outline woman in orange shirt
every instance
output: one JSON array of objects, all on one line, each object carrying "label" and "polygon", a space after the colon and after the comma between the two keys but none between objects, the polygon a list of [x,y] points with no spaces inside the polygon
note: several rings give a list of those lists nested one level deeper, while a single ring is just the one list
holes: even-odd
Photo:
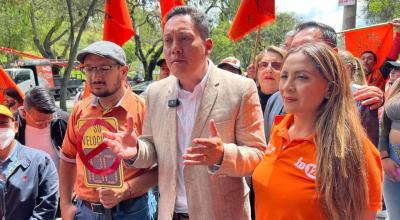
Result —
[{"label": "woman in orange shirt", "polygon": [[356,111],[350,87],[350,80],[337,53],[326,45],[319,43],[303,45],[289,52],[285,59],[280,76],[279,89],[284,101],[284,109],[288,114],[277,118],[271,133],[271,138],[266,150],[263,161],[258,165],[253,174],[253,181],[255,193],[256,220],[300,219],[331,219],[338,220],[375,219],[376,212],[381,208],[382,169],[379,154],[372,143],[368,139],[363,129]]}]

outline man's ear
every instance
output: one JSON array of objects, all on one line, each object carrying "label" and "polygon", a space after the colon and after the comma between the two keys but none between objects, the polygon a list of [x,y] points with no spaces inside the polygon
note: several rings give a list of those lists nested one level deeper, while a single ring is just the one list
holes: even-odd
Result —
[{"label": "man's ear", "polygon": [[15,133],[18,133],[19,125],[18,121],[16,119],[13,123],[14,125],[14,129],[13,129]]},{"label": "man's ear", "polygon": [[123,77],[126,78],[128,74],[128,71],[129,69],[127,65],[123,65],[125,66],[121,66],[122,74]]},{"label": "man's ear", "polygon": [[26,118],[27,113],[25,109],[24,108],[23,106],[21,109],[22,116],[25,118]]},{"label": "man's ear", "polygon": [[205,45],[206,53],[207,56],[211,54],[213,46],[213,42],[211,38],[207,38],[205,41]]}]

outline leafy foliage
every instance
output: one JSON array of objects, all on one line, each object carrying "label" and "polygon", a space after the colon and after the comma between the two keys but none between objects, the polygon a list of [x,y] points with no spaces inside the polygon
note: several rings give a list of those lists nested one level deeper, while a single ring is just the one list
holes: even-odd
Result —
[{"label": "leafy foliage", "polygon": [[[95,41],[102,39],[104,8],[104,1],[90,0],[0,0],[0,20],[3,32],[0,36],[0,46],[8,47],[19,50],[41,55],[48,58],[62,58],[71,60],[70,66],[78,50]],[[155,69],[157,60],[162,56],[162,39],[161,20],[158,0],[127,0],[132,20],[134,24],[136,35],[128,42],[124,46],[130,68],[134,72],[141,72],[146,80],[151,80]],[[206,12],[210,21],[211,35],[214,42],[214,48],[210,58],[216,63],[228,56],[234,56],[240,59],[244,68],[250,63],[253,56],[255,33],[249,35],[239,42],[234,43],[226,36],[241,0],[185,0],[186,4],[199,8]],[[269,45],[278,45],[282,42],[286,32],[293,29],[299,20],[292,14],[280,13],[274,23],[262,29],[258,52]],[[6,55],[0,52],[0,59],[3,65],[21,57]],[[64,80],[68,80],[72,68],[69,66],[63,70]],[[89,9],[93,2],[93,10],[88,14]],[[378,5],[379,0],[370,0]],[[372,8],[380,8],[371,4]],[[389,2],[394,0],[382,0]],[[86,22],[84,18],[89,18]]]},{"label": "leafy foliage", "polygon": [[[212,37],[214,41],[214,47],[211,59],[218,62],[224,58],[230,56],[234,56],[238,58],[241,62],[244,69],[248,64],[252,62],[253,56],[254,44],[255,46],[256,33],[252,33],[240,41],[236,43],[233,42],[228,38],[227,33],[231,25],[228,19],[221,19],[218,25],[212,32]],[[277,16],[276,21],[272,24],[268,26],[261,29],[260,34],[260,40],[258,48],[257,53],[259,52],[268,46],[273,45],[279,46],[283,41],[286,33],[294,28],[297,24],[298,20],[293,14],[285,13],[278,13]]]},{"label": "leafy foliage", "polygon": [[364,0],[365,4],[363,10],[366,16],[367,22],[367,23],[372,24],[386,22],[392,20],[393,18],[400,17],[400,1],[398,0]]},{"label": "leafy foliage", "polygon": [[[2,33],[0,36],[0,46],[12,48],[18,50],[22,50],[27,48],[31,49],[29,47],[31,32],[29,28],[29,17],[27,16],[29,8],[27,4],[24,4],[24,1],[18,1],[19,7],[15,7],[16,2],[12,1],[0,0],[0,22],[2,29]],[[1,62],[5,65],[13,61],[18,57],[11,55],[0,54]]]}]

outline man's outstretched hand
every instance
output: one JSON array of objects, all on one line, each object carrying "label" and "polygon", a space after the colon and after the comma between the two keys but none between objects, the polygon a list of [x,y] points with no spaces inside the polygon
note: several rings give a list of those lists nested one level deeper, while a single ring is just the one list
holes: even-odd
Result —
[{"label": "man's outstretched hand", "polygon": [[187,149],[187,153],[183,155],[183,160],[184,165],[214,165],[221,164],[223,157],[224,151],[224,147],[216,126],[215,121],[211,119],[209,124],[210,134],[210,138],[195,138],[192,142],[192,146]]},{"label": "man's outstretched hand", "polygon": [[137,146],[138,138],[136,133],[134,129],[134,125],[133,118],[128,116],[127,121],[127,129],[126,131],[114,133],[105,131],[102,133],[105,138],[104,137],[103,143],[105,143],[111,150],[114,153],[119,157],[125,159],[134,158],[137,154]]}]

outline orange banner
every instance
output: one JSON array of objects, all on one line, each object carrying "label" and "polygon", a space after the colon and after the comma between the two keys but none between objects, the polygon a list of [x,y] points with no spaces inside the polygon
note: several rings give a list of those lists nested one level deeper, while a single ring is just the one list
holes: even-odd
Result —
[{"label": "orange banner", "polygon": [[52,69],[50,65],[40,66],[39,65],[35,67],[37,72],[38,78],[41,78],[47,81],[49,85],[50,88],[54,88],[54,82]]},{"label": "orange banner", "polygon": [[376,54],[378,59],[376,66],[377,67],[381,66],[390,51],[392,45],[393,39],[393,25],[389,23],[381,25],[369,27],[353,30],[348,31],[344,33],[345,37],[345,42],[346,50],[350,51],[355,57],[359,57],[365,51],[372,51]]},{"label": "orange banner", "polygon": [[20,96],[24,98],[24,94],[10,77],[5,70],[0,67],[0,104],[4,104],[4,91],[9,88],[15,88],[19,94]]},{"label": "orange banner", "polygon": [[234,19],[231,27],[228,33],[229,38],[234,41],[237,41],[241,39],[247,34],[255,30],[273,22],[275,19],[275,0],[242,0],[237,13]]},{"label": "orange banner", "polygon": [[104,21],[103,40],[111,41],[121,46],[129,40],[130,40],[135,33],[133,27],[130,17],[128,8],[125,0],[105,0],[105,16]]},{"label": "orange banner", "polygon": [[160,0],[160,5],[162,21],[162,29],[164,29],[164,26],[166,22],[166,17],[169,11],[173,9],[174,7],[182,5],[185,5],[184,0]]}]

